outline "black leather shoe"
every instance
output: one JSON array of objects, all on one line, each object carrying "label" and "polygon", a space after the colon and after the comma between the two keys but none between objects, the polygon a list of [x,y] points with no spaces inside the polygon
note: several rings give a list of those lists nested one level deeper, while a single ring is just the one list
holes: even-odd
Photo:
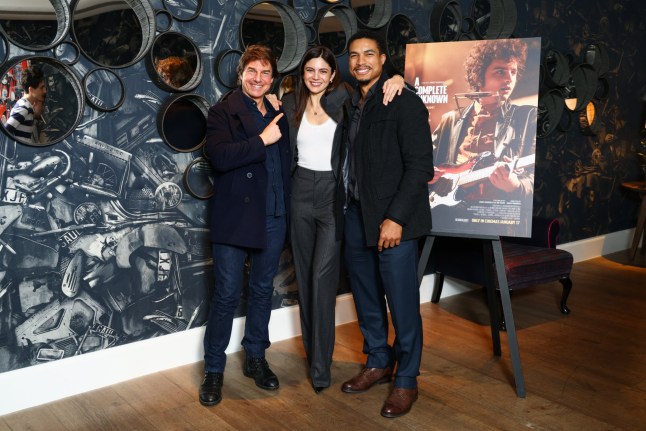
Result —
[{"label": "black leather shoe", "polygon": [[213,372],[206,372],[202,383],[199,389],[199,399],[201,404],[205,406],[213,406],[217,404],[222,400],[221,391],[223,384],[223,373]]},{"label": "black leather shoe", "polygon": [[328,387],[322,386],[313,386],[314,392],[318,394],[322,392],[323,390],[327,388]]},{"label": "black leather shoe", "polygon": [[254,379],[257,386],[263,389],[270,390],[275,390],[279,388],[279,382],[277,377],[271,370],[265,358],[259,358],[246,356],[243,371],[244,375]]}]

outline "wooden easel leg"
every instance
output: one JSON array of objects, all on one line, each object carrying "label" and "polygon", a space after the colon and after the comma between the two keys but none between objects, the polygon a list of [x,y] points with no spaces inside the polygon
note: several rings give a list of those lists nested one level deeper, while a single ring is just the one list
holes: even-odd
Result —
[{"label": "wooden easel leg", "polygon": [[425,241],[420,257],[418,264],[418,271],[417,275],[418,279],[418,283],[421,287],[421,285],[425,270],[426,269],[434,241],[435,237],[431,235],[428,235],[425,240]]},{"label": "wooden easel leg", "polygon": [[486,283],[485,286],[486,291],[490,317],[490,321],[494,356],[501,356],[500,329],[498,307],[495,292],[497,284],[494,275],[493,266],[494,262],[492,254],[492,248],[491,241],[487,240],[483,240],[482,243],[483,249],[485,276]]},{"label": "wooden easel leg", "polygon": [[646,195],[643,195],[639,213],[636,227],[630,252],[630,258],[633,259],[635,258],[637,251],[639,247],[640,241],[642,241],[642,253],[646,252]]},{"label": "wooden easel leg", "polygon": [[507,282],[501,243],[499,239],[497,240],[492,240],[492,244],[494,259],[504,316],[506,321],[508,341],[516,386],[517,397],[526,398],[526,392],[522,370],[519,350],[510,299],[509,288]]}]

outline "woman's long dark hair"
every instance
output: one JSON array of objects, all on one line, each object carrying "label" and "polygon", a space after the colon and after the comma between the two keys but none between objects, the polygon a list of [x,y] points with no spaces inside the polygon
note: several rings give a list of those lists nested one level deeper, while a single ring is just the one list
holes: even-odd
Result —
[{"label": "woman's long dark hair", "polygon": [[296,92],[295,119],[299,125],[306,108],[307,102],[310,96],[310,93],[303,80],[304,70],[306,63],[312,59],[317,58],[322,58],[330,67],[330,73],[332,74],[336,73],[335,78],[329,85],[325,92],[329,92],[338,86],[340,79],[338,72],[338,68],[335,56],[331,50],[324,46],[316,46],[307,50],[303,56],[299,66],[299,78]]}]

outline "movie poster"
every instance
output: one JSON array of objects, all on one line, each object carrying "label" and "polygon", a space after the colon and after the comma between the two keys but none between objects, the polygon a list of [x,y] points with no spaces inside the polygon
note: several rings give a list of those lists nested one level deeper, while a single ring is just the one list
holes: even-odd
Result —
[{"label": "movie poster", "polygon": [[429,122],[433,137],[435,176],[428,186],[429,198],[433,219],[433,232],[501,236],[530,237],[531,233],[540,57],[540,38],[525,38],[414,44],[408,44],[406,50],[405,81],[413,85],[429,111]]}]

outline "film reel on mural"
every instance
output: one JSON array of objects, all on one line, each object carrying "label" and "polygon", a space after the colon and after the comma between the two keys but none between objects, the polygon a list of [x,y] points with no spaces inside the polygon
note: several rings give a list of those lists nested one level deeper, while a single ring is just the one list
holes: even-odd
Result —
[{"label": "film reel on mural", "polygon": [[[288,5],[293,8],[296,13],[304,23],[309,24],[315,19],[318,9],[317,5],[318,1],[306,0],[289,0]],[[334,3],[339,3],[339,0],[331,2]]]},{"label": "film reel on mural", "polygon": [[203,6],[203,0],[163,0],[164,10],[168,11],[171,16],[176,20],[182,22],[188,22],[197,18],[201,13]]},{"label": "film reel on mural", "polygon": [[157,118],[157,126],[159,134],[164,142],[176,151],[186,153],[192,152],[200,149],[204,144],[206,140],[206,129],[208,112],[210,105],[208,101],[203,97],[197,94],[191,93],[175,94],[166,99],[158,111]]},{"label": "film reel on mural", "polygon": [[517,8],[514,0],[474,0],[471,7],[472,18],[475,23],[474,31],[478,39],[501,39],[508,38],[512,35],[517,23]]},{"label": "film reel on mural", "polygon": [[0,32],[13,44],[22,49],[29,51],[46,51],[55,46],[67,36],[71,23],[71,14],[67,2],[63,0],[45,0],[24,4],[3,5],[0,23]]},{"label": "film reel on mural", "polygon": [[83,89],[85,96],[86,102],[96,110],[102,112],[111,112],[116,110],[122,105],[125,100],[126,95],[125,88],[123,81],[114,71],[108,68],[99,67],[87,72],[83,79]]},{"label": "film reel on mural", "polygon": [[517,24],[517,8],[514,0],[473,0],[470,7],[470,16],[465,16],[462,11],[460,3],[456,0],[442,0],[436,4],[431,14],[430,23],[431,33],[434,40],[439,41],[471,40],[482,39],[501,39],[511,37]]},{"label": "film reel on mural", "polygon": [[352,35],[356,32],[358,28],[356,16],[352,9],[343,5],[330,5],[319,9],[313,24],[315,30],[318,36],[317,39],[318,43],[331,49],[333,53],[337,56],[341,55],[346,52],[347,46],[347,42]]},{"label": "film reel on mural", "polygon": [[188,37],[178,32],[169,31],[156,35],[151,49],[146,56],[146,67],[149,75],[155,84],[163,90],[170,92],[187,92],[193,90],[202,82],[203,74],[202,56],[196,44]]},{"label": "film reel on mural", "polygon": [[[61,141],[71,134],[79,122],[83,113],[84,107],[83,91],[81,83],[70,67],[64,63],[51,57],[35,56],[23,56],[10,59],[5,65],[0,72],[3,90],[6,94],[1,105],[4,108],[2,114],[4,118],[2,131],[16,141],[26,145],[39,147],[51,145]],[[45,84],[43,100],[38,99],[32,106],[33,112],[33,122],[29,123],[22,123],[9,120],[9,115],[12,110],[26,109],[21,101],[25,91],[20,82],[23,74],[28,70],[36,76],[42,78]]]},{"label": "film reel on mural", "polygon": [[537,112],[537,137],[542,138],[547,136],[555,130],[559,124],[564,111],[564,101],[562,92],[557,89],[550,89],[539,97]]},{"label": "film reel on mural", "polygon": [[208,160],[202,157],[198,157],[191,162],[185,171],[183,179],[186,190],[194,197],[198,199],[208,199],[213,195],[214,177],[211,166]]},{"label": "film reel on mural", "polygon": [[78,46],[75,42],[71,41],[63,41],[56,46],[53,51],[55,58],[68,65],[71,66],[77,63],[81,56],[80,50]]},{"label": "film reel on mural", "polygon": [[156,28],[155,14],[149,2],[138,0],[117,0],[109,2],[104,2],[97,0],[74,0],[71,6],[72,14],[72,37],[86,58],[99,66],[114,68],[124,68],[134,64],[143,58],[153,45]]},{"label": "film reel on mural", "polygon": [[446,42],[459,40],[463,17],[460,6],[457,0],[443,0],[436,4],[431,13],[430,20],[430,27],[433,40],[439,42]]},{"label": "film reel on mural", "polygon": [[[586,135],[595,135],[600,132],[603,126],[599,119],[600,102],[607,97],[610,89],[607,74],[609,70],[609,58],[606,46],[600,43],[589,43],[582,52],[580,59],[576,59],[572,56],[564,54],[554,49],[550,49],[545,52],[541,64],[541,98],[553,99],[557,91],[560,95],[564,106],[551,108],[561,113],[560,121],[555,129],[551,122],[549,127],[544,125],[542,138],[557,129],[563,132],[568,131],[573,122],[577,121],[580,132]],[[549,117],[555,117],[554,113]]]},{"label": "film reel on mural", "polygon": [[417,33],[414,24],[409,18],[402,14],[397,14],[390,18],[387,24],[381,29],[378,32],[385,43],[387,52],[386,55],[386,69],[391,75],[394,74],[404,75],[406,47],[407,43],[415,43],[417,40]]},{"label": "film reel on mural", "polygon": [[[350,7],[355,13],[360,27],[374,30],[382,27],[388,23],[392,15],[392,0],[350,0]],[[334,3],[339,3],[338,1]]]},{"label": "film reel on mural", "polygon": [[155,12],[155,20],[156,28],[157,32],[162,33],[168,31],[172,27],[173,19],[172,15],[168,11],[164,9],[160,9]]},{"label": "film reel on mural", "polygon": [[570,66],[570,77],[568,83],[563,87],[563,91],[566,108],[572,111],[581,111],[593,98],[596,91],[596,84],[598,77],[594,68],[590,65],[586,63],[575,63]]},{"label": "film reel on mural", "polygon": [[219,52],[215,60],[214,71],[216,78],[221,84],[230,89],[235,88],[237,84],[237,65],[242,55],[242,51],[234,49],[229,49]]},{"label": "film reel on mural", "polygon": [[278,57],[277,68],[279,73],[286,73],[296,68],[307,48],[307,31],[304,23],[292,8],[276,1],[268,1],[256,4],[246,11],[241,21],[239,38],[243,49],[252,44],[260,44],[272,47],[274,54]]},{"label": "film reel on mural", "polygon": [[[108,112],[118,109],[124,101],[125,91],[121,78],[111,69],[128,67],[141,60],[151,48],[156,27],[155,14],[149,2],[138,0],[117,0],[110,2],[95,0],[42,0],[35,2],[16,2],[11,5],[3,5],[0,11],[0,26],[2,69],[2,120],[11,124],[2,130],[18,142],[32,146],[42,146],[54,144],[63,140],[71,133],[79,122],[84,110],[84,100],[88,100],[88,105],[99,111]],[[33,127],[20,122],[18,133],[9,118],[11,110],[26,93],[20,78],[31,69],[44,72],[45,91],[44,100],[35,101]],[[51,51],[54,57],[26,55],[10,59],[10,46],[15,46],[19,53],[26,51],[34,52]],[[80,72],[72,68],[82,56],[100,67],[89,70],[83,65]]]},{"label": "film reel on mural", "polygon": [[9,48],[6,40],[4,35],[0,32],[0,67],[2,67],[7,59],[9,55]]}]

